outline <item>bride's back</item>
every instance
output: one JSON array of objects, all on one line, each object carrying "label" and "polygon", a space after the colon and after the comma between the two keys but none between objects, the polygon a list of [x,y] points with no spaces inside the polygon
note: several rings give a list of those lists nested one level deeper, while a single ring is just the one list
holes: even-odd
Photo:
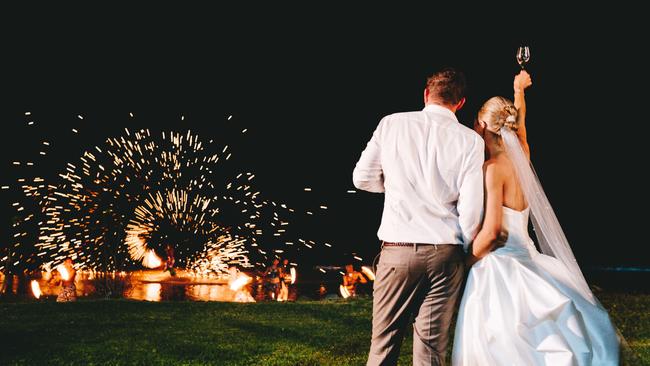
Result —
[{"label": "bride's back", "polygon": [[527,203],[525,199],[523,191],[518,181],[514,167],[511,161],[505,153],[502,153],[497,156],[496,161],[499,166],[499,172],[502,172],[504,176],[503,201],[503,205],[507,207],[518,211],[522,211],[528,207]]}]

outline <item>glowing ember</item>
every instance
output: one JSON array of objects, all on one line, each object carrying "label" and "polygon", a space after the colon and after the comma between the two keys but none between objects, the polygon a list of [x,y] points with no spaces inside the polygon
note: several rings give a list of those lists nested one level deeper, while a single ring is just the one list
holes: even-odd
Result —
[{"label": "glowing ember", "polygon": [[363,266],[361,267],[362,271],[370,281],[374,281],[375,279],[375,275],[371,269],[370,268],[366,266]]},{"label": "glowing ember", "polygon": [[291,279],[291,284],[295,284],[297,277],[297,272],[295,268],[296,267],[291,267],[290,271]]},{"label": "glowing ember", "polygon": [[36,299],[39,299],[41,295],[41,291],[39,283],[35,280],[32,280],[31,283],[31,289],[33,294]]},{"label": "glowing ember", "polygon": [[162,262],[161,258],[156,255],[154,250],[150,249],[149,249],[144,257],[142,261],[143,266],[147,267],[148,268],[157,268],[161,266]]},{"label": "glowing ember", "polygon": [[280,290],[278,296],[277,301],[281,302],[284,301],[288,301],[288,286],[283,282],[282,281],[280,288]]},{"label": "glowing ember", "polygon": [[57,266],[56,268],[58,272],[59,272],[61,277],[64,281],[68,281],[70,278],[70,274],[65,266],[61,264],[62,265]]},{"label": "glowing ember", "polygon": [[348,290],[345,286],[341,285],[340,286],[340,294],[341,294],[343,298],[347,298],[351,296],[350,292]]},{"label": "glowing ember", "polygon": [[233,281],[230,284],[230,288],[231,290],[236,291],[240,290],[242,287],[251,282],[252,278],[244,274],[240,273],[238,277]]},{"label": "glowing ember", "polygon": [[235,296],[234,301],[237,302],[255,302],[254,298],[248,292],[244,291],[238,291]]},{"label": "glowing ember", "polygon": [[160,301],[161,295],[161,288],[162,288],[161,284],[157,283],[152,283],[150,284],[146,284],[145,287],[145,300],[148,301]]},{"label": "glowing ember", "polygon": [[42,276],[43,280],[48,281],[52,278],[52,273],[49,271],[44,271],[43,273],[42,271]]}]

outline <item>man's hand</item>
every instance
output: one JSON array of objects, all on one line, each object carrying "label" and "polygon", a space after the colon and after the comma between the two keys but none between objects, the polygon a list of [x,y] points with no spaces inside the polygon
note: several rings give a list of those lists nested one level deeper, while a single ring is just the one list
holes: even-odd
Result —
[{"label": "man's hand", "polygon": [[[503,230],[491,244],[491,251],[496,250],[504,246],[507,241],[508,237],[508,233]],[[472,244],[470,247],[465,259],[465,264],[467,268],[471,267],[473,265],[477,262],[483,258],[474,254]]]},{"label": "man's hand", "polygon": [[507,241],[508,237],[508,233],[504,231],[502,231],[492,243],[492,251],[496,250],[504,246]]},{"label": "man's hand", "polygon": [[468,251],[465,257],[465,264],[467,269],[468,269],[474,264],[480,260],[481,258],[475,255],[474,252],[473,244],[472,242],[469,246]]},{"label": "man's hand", "polygon": [[478,258],[480,257],[474,256],[471,252],[466,256],[465,261],[466,268],[470,268],[472,266],[482,258]]}]

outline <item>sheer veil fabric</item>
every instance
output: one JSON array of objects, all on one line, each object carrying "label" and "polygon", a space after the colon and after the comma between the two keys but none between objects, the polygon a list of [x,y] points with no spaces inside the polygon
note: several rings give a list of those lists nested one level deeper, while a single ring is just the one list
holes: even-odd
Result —
[{"label": "sheer veil fabric", "polygon": [[529,206],[533,225],[542,253],[553,257],[561,261],[572,274],[569,285],[591,302],[596,304],[597,300],[590,289],[574,256],[572,250],[550,203],[532,166],[525,154],[516,134],[508,128],[501,128],[501,133],[508,156],[513,164],[522,189]]},{"label": "sheer veil fabric", "polygon": [[[572,276],[561,276],[568,280],[567,284],[589,301],[596,306],[602,308],[602,306],[589,287],[573,253],[571,248],[552,207],[544,191],[532,164],[526,156],[515,132],[508,128],[502,128],[500,132],[503,139],[506,152],[513,165],[529,206],[534,230],[542,253],[553,257],[563,263]],[[632,350],[618,328],[615,328],[620,344],[621,365],[629,364],[638,358]]]},{"label": "sheer veil fabric", "polygon": [[[506,365],[568,366],[616,366],[620,364],[620,339],[605,308],[600,304],[588,286],[553,210],[515,133],[507,127],[500,129],[507,154],[513,165],[522,190],[529,206],[521,211],[503,206],[501,229],[508,233],[505,242],[473,265],[469,271],[457,318],[452,359],[453,366]],[[528,230],[531,215],[542,253],[537,250]]]}]

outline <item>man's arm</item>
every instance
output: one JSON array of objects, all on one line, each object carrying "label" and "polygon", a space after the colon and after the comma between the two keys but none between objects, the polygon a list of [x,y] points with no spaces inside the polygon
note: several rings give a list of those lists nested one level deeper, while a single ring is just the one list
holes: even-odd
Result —
[{"label": "man's arm", "polygon": [[478,231],[482,216],[484,195],[483,178],[484,148],[484,143],[482,139],[477,138],[468,158],[468,162],[461,178],[457,208],[459,215],[459,221],[465,247],[465,249],[474,238]]},{"label": "man's arm", "polygon": [[383,125],[384,120],[382,120],[376,129],[357,163],[353,172],[353,183],[356,188],[370,192],[377,193],[384,193],[384,179],[380,156],[380,146],[379,139],[380,131]]}]

